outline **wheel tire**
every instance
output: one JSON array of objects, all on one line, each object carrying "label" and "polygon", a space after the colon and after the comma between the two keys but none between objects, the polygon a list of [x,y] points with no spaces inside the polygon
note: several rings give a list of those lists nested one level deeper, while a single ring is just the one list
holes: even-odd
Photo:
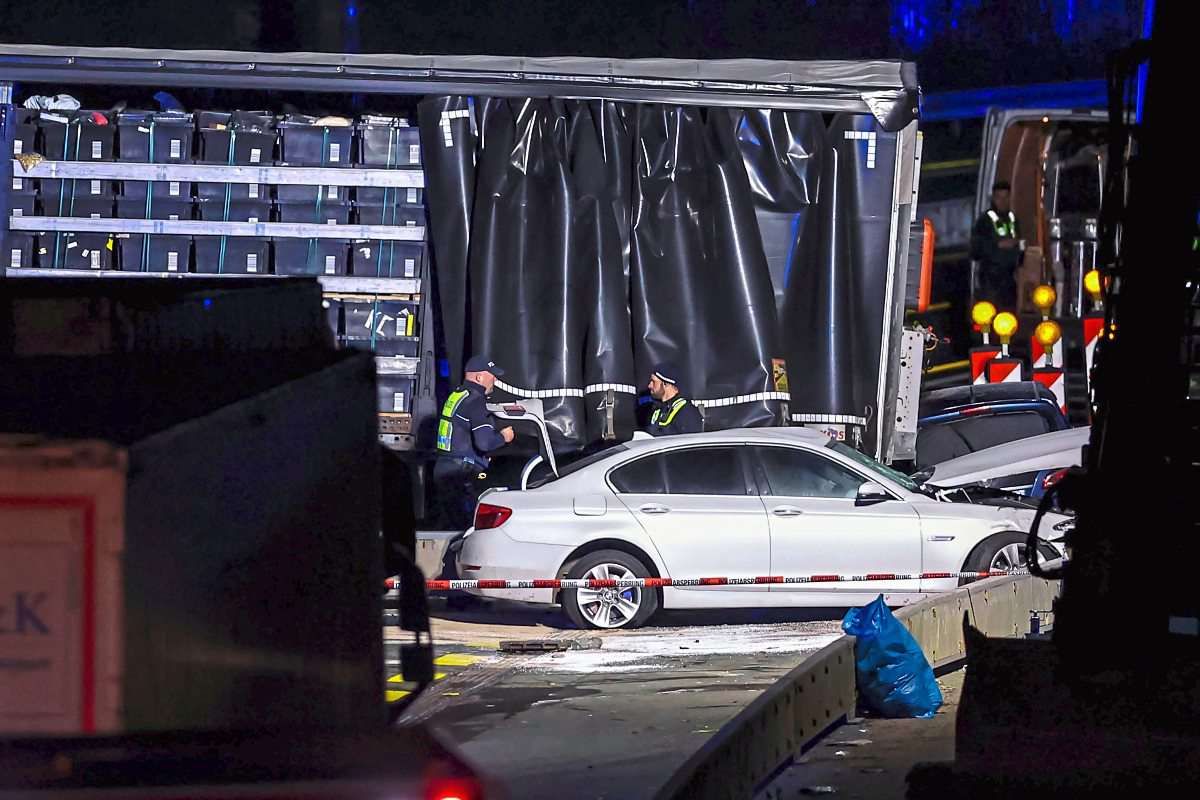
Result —
[{"label": "wheel tire", "polygon": [[[659,608],[659,594],[656,589],[634,588],[633,589],[589,590],[564,589],[561,593],[560,600],[566,614],[575,626],[582,629],[629,629],[641,627]],[[604,577],[605,566],[610,577],[651,577],[648,568],[635,556],[619,550],[602,550],[586,555],[572,565],[566,577],[572,579]],[[600,622],[606,607],[610,624]],[[624,610],[629,607],[620,600],[635,604],[637,610]]]},{"label": "wheel tire", "polygon": [[[968,556],[963,567],[963,572],[977,572],[1018,568],[1026,567],[1025,550],[1027,534],[1016,531],[1009,531],[992,535],[977,545]],[[1041,545],[1041,560],[1057,558],[1056,554],[1045,545]],[[974,582],[976,578],[961,578],[958,583],[961,586]],[[1018,563],[1012,564],[1013,559]],[[1016,549],[1020,554],[1015,554]]]}]

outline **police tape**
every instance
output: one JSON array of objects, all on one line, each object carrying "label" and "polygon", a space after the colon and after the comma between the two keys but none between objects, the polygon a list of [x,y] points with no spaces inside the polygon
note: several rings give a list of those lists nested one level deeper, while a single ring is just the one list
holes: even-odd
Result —
[{"label": "police tape", "polygon": [[[802,585],[807,584],[955,579],[977,580],[987,578],[1027,574],[1027,569],[961,572],[869,573],[852,575],[830,574],[818,574],[799,576],[718,577],[679,578],[559,579],[526,579],[426,580],[426,589],[430,591],[492,590],[517,589],[571,589],[705,587],[751,585]],[[399,579],[389,577],[385,582],[388,589],[398,588]]]}]

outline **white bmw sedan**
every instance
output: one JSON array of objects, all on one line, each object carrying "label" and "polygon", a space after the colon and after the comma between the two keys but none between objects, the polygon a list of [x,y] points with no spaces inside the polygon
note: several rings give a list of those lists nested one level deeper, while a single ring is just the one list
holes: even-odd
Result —
[{"label": "white bmw sedan", "polygon": [[[946,502],[898,472],[809,428],[790,427],[748,429],[635,440],[572,463],[544,485],[521,491],[492,490],[482,496],[456,561],[462,579],[671,578],[899,574],[1013,569],[1025,564],[1025,539],[1035,511],[1020,504],[983,505]],[[559,604],[578,627],[630,628],[642,625],[661,607],[678,609],[861,605],[883,593],[890,605],[902,605],[958,586],[957,578],[770,585],[595,589],[482,589],[477,594],[534,603]],[[1066,517],[1050,514],[1042,522],[1046,538]],[[1054,544],[1039,545],[1043,560],[1061,557]]]}]

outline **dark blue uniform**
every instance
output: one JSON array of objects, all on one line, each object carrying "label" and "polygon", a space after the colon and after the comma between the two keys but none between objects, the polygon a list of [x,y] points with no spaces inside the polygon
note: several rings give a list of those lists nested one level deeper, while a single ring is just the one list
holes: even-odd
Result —
[{"label": "dark blue uniform", "polygon": [[480,481],[490,463],[489,454],[507,444],[495,425],[495,418],[487,411],[485,389],[478,384],[467,380],[451,394],[443,406],[437,429],[437,444],[438,458],[434,472],[445,522],[465,529],[470,525],[475,504],[482,487]]},{"label": "dark blue uniform", "polygon": [[677,395],[669,401],[657,403],[656,408],[652,415],[648,431],[653,436],[661,436],[703,432],[703,420],[697,407],[684,397]]}]

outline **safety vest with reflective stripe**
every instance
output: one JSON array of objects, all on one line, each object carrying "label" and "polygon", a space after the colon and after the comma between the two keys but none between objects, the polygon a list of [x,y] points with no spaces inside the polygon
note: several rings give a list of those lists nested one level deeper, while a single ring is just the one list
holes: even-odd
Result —
[{"label": "safety vest with reflective stripe", "polygon": [[448,452],[452,451],[453,425],[453,418],[459,406],[469,395],[469,391],[463,390],[456,390],[450,394],[443,406],[438,426],[436,447],[438,451]]},{"label": "safety vest with reflective stripe", "polygon": [[685,406],[687,401],[682,397],[676,397],[670,405],[665,418],[660,422],[663,409],[661,408],[655,410],[651,418],[651,424],[663,427],[669,426],[673,421],[681,409]]},{"label": "safety vest with reflective stripe", "polygon": [[996,211],[989,209],[986,214],[992,222],[997,235],[1002,238],[1011,238],[1016,236],[1016,220],[1015,215],[1012,211],[1008,212],[1006,219],[1002,219]]}]

